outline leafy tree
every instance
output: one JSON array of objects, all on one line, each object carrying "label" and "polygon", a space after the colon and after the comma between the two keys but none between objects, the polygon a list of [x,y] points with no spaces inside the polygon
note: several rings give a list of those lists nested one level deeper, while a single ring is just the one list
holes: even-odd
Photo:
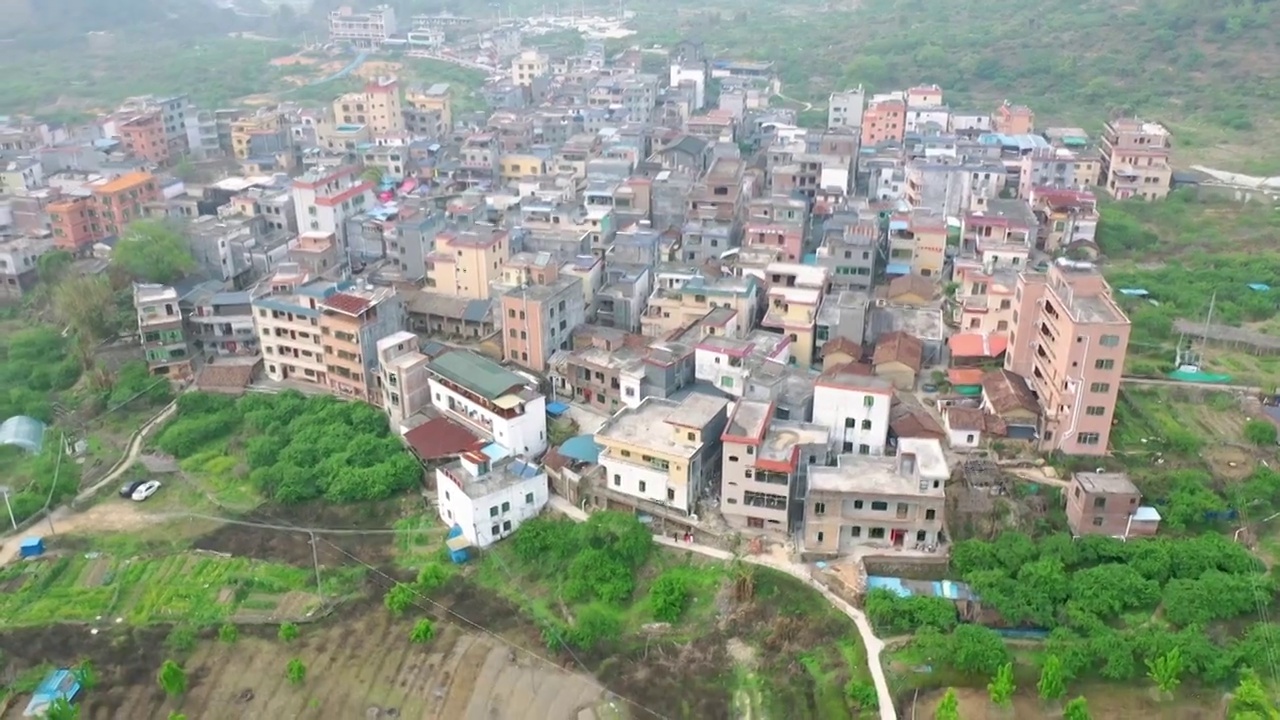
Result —
[{"label": "leafy tree", "polygon": [[952,651],[951,656],[952,665],[959,671],[974,674],[991,675],[997,672],[1001,665],[1009,661],[1009,652],[1003,640],[995,630],[979,625],[965,624],[957,627],[951,636]]},{"label": "leafy tree", "polygon": [[297,686],[302,684],[306,678],[307,670],[306,666],[300,659],[295,657],[289,660],[286,667],[285,675],[290,684]]},{"label": "leafy tree", "polygon": [[1082,696],[1069,701],[1064,707],[1063,716],[1064,720],[1091,720],[1091,715],[1088,709],[1086,698]]},{"label": "leafy tree", "polygon": [[595,598],[611,603],[619,603],[630,597],[634,589],[634,574],[627,564],[606,549],[600,548],[588,548],[580,553],[569,565],[561,590],[566,600],[579,601]]},{"label": "leafy tree", "polygon": [[877,710],[879,706],[879,699],[877,690],[873,682],[850,679],[846,685],[845,694],[850,705],[856,710],[868,712]]},{"label": "leafy tree", "polygon": [[958,699],[954,688],[948,688],[939,704],[934,711],[934,720],[960,720],[959,710]]},{"label": "leafy tree", "polygon": [[417,587],[424,592],[430,592],[443,586],[452,576],[451,570],[441,563],[433,561],[426,563],[417,575]]},{"label": "leafy tree", "polygon": [[1240,680],[1230,699],[1227,712],[1227,720],[1280,720],[1280,713],[1267,690],[1255,672],[1250,668],[1246,668],[1241,674]]},{"label": "leafy tree", "polygon": [[172,660],[165,660],[160,669],[157,678],[160,686],[165,693],[171,697],[176,697],[185,694],[187,687],[187,676],[183,667]]},{"label": "leafy tree", "polygon": [[673,623],[679,620],[684,611],[689,598],[688,579],[681,568],[676,568],[665,572],[654,582],[650,589],[649,596],[649,604],[655,618],[660,621]]},{"label": "leafy tree", "polygon": [[289,622],[285,622],[280,625],[278,631],[278,638],[282,641],[287,643],[295,640],[299,635],[299,629],[296,624]]},{"label": "leafy tree", "polygon": [[647,560],[653,550],[653,541],[651,531],[634,514],[611,511],[594,513],[582,526],[583,542],[593,548],[607,548],[610,554],[626,564],[629,569],[638,568]]},{"label": "leafy tree", "polygon": [[166,639],[166,644],[169,649],[176,653],[187,653],[194,649],[198,639],[194,628],[187,625],[178,625],[171,630]]},{"label": "leafy tree", "polygon": [[1244,437],[1251,443],[1260,447],[1271,447],[1277,445],[1277,427],[1269,421],[1257,419],[1248,420],[1243,429]]},{"label": "leafy tree", "polygon": [[64,697],[58,697],[46,708],[44,716],[46,720],[78,720],[80,716],[80,710],[79,706],[73,704]]},{"label": "leafy tree", "polygon": [[92,691],[98,686],[99,678],[95,668],[90,660],[83,660],[74,669],[73,674],[83,690],[88,691]]},{"label": "leafy tree", "polygon": [[236,625],[230,623],[226,623],[219,628],[218,636],[220,641],[229,644],[234,644],[238,638],[238,629]]},{"label": "leafy tree", "polygon": [[411,631],[409,638],[412,643],[421,644],[427,644],[434,638],[435,634],[434,626],[431,620],[423,618],[417,621]]},{"label": "leafy tree", "polygon": [[1176,647],[1164,655],[1147,661],[1148,676],[1156,685],[1161,692],[1166,694],[1171,693],[1177,688],[1181,681],[1181,676],[1184,670],[1184,664],[1180,649]]},{"label": "leafy tree", "polygon": [[1184,627],[1195,624],[1202,625],[1215,620],[1228,619],[1254,610],[1258,597],[1269,597],[1274,591],[1273,583],[1268,577],[1259,575],[1234,575],[1211,569],[1195,580],[1177,578],[1169,582],[1163,593],[1163,606],[1166,619],[1173,624]]},{"label": "leafy tree", "polygon": [[546,571],[566,566],[580,547],[580,526],[571,520],[550,518],[545,516],[541,516],[529,520],[521,525],[520,530],[511,538],[511,546],[514,554],[523,564]]},{"label": "leafy tree", "polygon": [[73,254],[65,250],[55,250],[39,257],[37,261],[37,274],[41,283],[52,285],[61,281],[74,262]]},{"label": "leafy tree", "polygon": [[154,283],[170,283],[180,278],[195,268],[195,262],[182,236],[163,223],[153,220],[140,220],[130,224],[112,252],[112,264],[134,281]]},{"label": "leafy tree", "polygon": [[1042,700],[1049,702],[1060,700],[1066,693],[1066,679],[1061,659],[1054,655],[1050,655],[1045,658],[1037,686],[1038,694]]},{"label": "leafy tree", "polygon": [[415,593],[411,585],[404,583],[397,583],[384,595],[384,604],[391,613],[395,615],[401,615],[413,605]]},{"label": "leafy tree", "polygon": [[989,696],[992,703],[1001,708],[1011,708],[1013,695],[1016,690],[1013,674],[1013,664],[1009,662],[1000,666],[992,680],[987,686]]},{"label": "leafy tree", "polygon": [[864,610],[873,625],[882,633],[898,634],[912,632],[921,627],[930,626],[946,632],[957,626],[956,604],[944,598],[914,595],[903,597],[887,589],[877,588],[867,593],[864,603]]},{"label": "leafy tree", "polygon": [[1125,564],[1105,564],[1076,571],[1071,577],[1069,613],[1074,614],[1082,612],[1104,619],[1114,618],[1130,608],[1154,607],[1159,601],[1159,585],[1154,581],[1146,579],[1132,566]]},{"label": "leafy tree", "polygon": [[603,643],[614,641],[622,634],[622,617],[620,611],[601,602],[596,602],[581,607],[577,612],[577,616],[568,634],[569,641],[577,647],[586,650],[594,649]]}]

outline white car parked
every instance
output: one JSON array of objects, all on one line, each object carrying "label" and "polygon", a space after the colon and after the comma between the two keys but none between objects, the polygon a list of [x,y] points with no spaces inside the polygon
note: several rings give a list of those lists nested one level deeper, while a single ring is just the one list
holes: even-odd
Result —
[{"label": "white car parked", "polygon": [[159,481],[153,480],[144,483],[134,490],[131,499],[136,502],[140,502],[144,501],[153,495],[162,486]]}]

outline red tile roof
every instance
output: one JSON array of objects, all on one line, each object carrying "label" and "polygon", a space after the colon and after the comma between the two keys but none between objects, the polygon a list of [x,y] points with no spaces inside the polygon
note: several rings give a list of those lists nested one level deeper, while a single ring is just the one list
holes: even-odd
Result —
[{"label": "red tile roof", "polygon": [[1008,341],[1007,336],[982,333],[959,333],[951,337],[948,341],[948,345],[953,357],[970,358],[993,358],[1004,354],[1007,349]]},{"label": "red tile roof", "polygon": [[976,386],[981,384],[984,372],[981,368],[950,368],[948,371],[948,380],[952,385],[961,386]]},{"label": "red tile roof", "polygon": [[837,337],[824,344],[821,349],[821,353],[823,357],[827,357],[837,352],[841,352],[851,357],[856,361],[860,360],[863,354],[861,345],[846,337]]},{"label": "red tile roof", "polygon": [[372,304],[369,300],[353,295],[345,293],[337,293],[326,299],[323,304],[326,307],[348,314],[357,315],[368,309]]},{"label": "red tile roof", "polygon": [[895,331],[881,336],[878,340],[874,351],[873,364],[878,365],[891,362],[899,362],[905,365],[915,372],[919,372],[922,366],[923,354],[923,342],[917,338],[903,331]]},{"label": "red tile roof", "polygon": [[443,417],[437,417],[409,431],[404,437],[405,441],[419,458],[424,461],[454,456],[483,448],[485,444],[479,437],[466,428],[450,419]]}]

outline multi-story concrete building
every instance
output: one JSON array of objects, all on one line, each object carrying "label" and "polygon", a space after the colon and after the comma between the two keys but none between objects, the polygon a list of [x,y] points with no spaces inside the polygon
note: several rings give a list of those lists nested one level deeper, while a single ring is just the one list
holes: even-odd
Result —
[{"label": "multi-story concrete building", "polygon": [[494,460],[483,452],[472,451],[463,454],[458,460],[436,469],[436,480],[439,516],[446,525],[460,527],[463,536],[475,547],[485,548],[515,532],[523,522],[535,517],[542,511],[550,498],[546,470],[529,460],[511,457]]},{"label": "multi-story concrete building", "polygon": [[319,327],[323,343],[324,361],[328,387],[336,393],[354,397],[377,405],[381,400],[378,381],[377,341],[401,330],[406,326],[406,315],[403,301],[393,288],[359,285],[346,288],[325,298],[320,304]]},{"label": "multi-story concrete building", "polygon": [[330,41],[344,43],[361,48],[379,48],[397,33],[397,24],[394,9],[387,5],[379,5],[366,12],[356,12],[350,7],[345,6],[330,12],[328,17]]},{"label": "multi-story concrete building", "polygon": [[687,514],[695,512],[697,502],[707,492],[711,478],[719,472],[721,437],[727,422],[727,399],[695,392],[678,401],[647,397],[638,407],[621,410],[606,422],[595,434],[595,442],[601,446],[600,461],[605,470],[605,483],[609,490],[667,510]]},{"label": "multi-story concrete building", "polygon": [[833,286],[846,289],[869,289],[882,273],[887,261],[887,229],[875,213],[868,212],[860,215],[844,215],[836,216],[826,222],[823,228],[822,239],[816,253],[816,263],[828,270]]},{"label": "multi-story concrete building", "polygon": [[132,172],[112,179],[100,178],[86,184],[89,196],[73,196],[51,203],[47,206],[56,247],[76,253],[84,253],[96,242],[110,237],[122,235],[127,224],[143,217],[145,204],[161,201],[161,192],[154,177],[148,172]]},{"label": "multi-story concrete building", "polygon": [[1135,118],[1123,118],[1108,122],[1104,127],[1100,143],[1101,155],[1098,183],[1115,199],[1159,200],[1166,197],[1171,187],[1172,171],[1170,160],[1172,149],[1172,138],[1167,128],[1156,122],[1145,122]]},{"label": "multi-story concrete building", "polygon": [[533,87],[536,78],[544,77],[549,71],[550,63],[547,55],[536,50],[525,50],[511,60],[510,81],[518,87]]},{"label": "multi-story concrete building", "polygon": [[19,299],[38,283],[38,262],[40,257],[54,249],[53,239],[47,236],[39,238],[5,234],[0,231],[0,297],[11,301]]},{"label": "multi-story concrete building", "polygon": [[412,135],[432,139],[444,138],[451,132],[453,125],[453,112],[452,91],[448,83],[436,83],[423,90],[411,90],[407,92],[404,101],[404,110],[406,121],[406,128]]},{"label": "multi-story concrete building", "polygon": [[264,358],[265,371],[268,378],[276,381],[293,380],[329,387],[319,324],[321,303],[329,296],[338,292],[342,286],[326,281],[313,281],[297,264],[285,263],[260,285],[266,292],[253,298],[251,304]]},{"label": "multi-story concrete building", "polygon": [[890,218],[888,233],[889,265],[896,267],[906,266],[910,273],[929,278],[936,278],[942,275],[946,258],[947,236],[948,230],[945,215],[927,209],[919,208],[906,213],[898,214]]},{"label": "multi-story concrete building", "polygon": [[767,292],[765,313],[760,323],[761,327],[783,335],[790,341],[792,363],[801,368],[809,368],[814,362],[814,346],[816,323],[824,293],[824,287],[799,287],[776,284],[770,286]]},{"label": "multi-story concrete building", "polygon": [[1062,147],[1038,148],[1019,157],[1018,188],[1018,198],[1029,198],[1035,188],[1056,188],[1083,191],[1095,184],[1099,176],[1100,158],[1098,151],[1090,148],[1072,149]]},{"label": "multi-story concrete building", "polygon": [[890,413],[895,390],[890,380],[838,369],[820,376],[814,387],[813,422],[828,428],[837,453],[884,456],[889,432]]},{"label": "multi-story concrete building", "polygon": [[918,544],[939,544],[944,542],[945,486],[951,475],[940,441],[930,438],[901,438],[897,456],[892,458],[871,458],[843,454],[835,467],[813,467],[809,470],[808,493],[805,501],[802,553],[820,556],[841,555],[863,545],[902,547]]},{"label": "multi-story concrete building", "polygon": [[1032,109],[1024,105],[1012,104],[1008,100],[1004,100],[992,117],[992,124],[995,132],[1007,135],[1020,135],[1034,132],[1034,113]]},{"label": "multi-story concrete building", "polygon": [[134,283],[133,296],[140,339],[149,369],[153,374],[169,376],[179,379],[189,377],[192,373],[192,356],[180,307],[178,292],[172,287],[163,285]]},{"label": "multi-story concrete building", "polygon": [[169,165],[172,160],[168,143],[165,134],[165,127],[161,112],[157,109],[128,116],[116,121],[116,130],[125,149],[134,157],[163,167]]},{"label": "multi-story concrete building", "polygon": [[654,337],[663,337],[702,318],[713,310],[720,310],[725,316],[725,335],[740,339],[752,326],[760,303],[761,289],[758,278],[725,276],[713,278],[697,275],[667,284],[659,274],[658,285],[649,299],[648,306],[641,320],[642,334]]},{"label": "multi-story concrete building", "polygon": [[420,351],[418,337],[409,331],[400,331],[378,340],[376,344],[380,392],[380,405],[388,415],[392,427],[398,427],[409,418],[431,406],[428,366],[430,357]]},{"label": "multi-story concrete building", "polygon": [[363,125],[368,127],[375,138],[405,133],[405,118],[398,81],[393,77],[386,77],[367,82],[361,91],[343,94],[333,101],[333,114],[335,121],[341,125]]},{"label": "multi-story concrete building", "polygon": [[546,399],[532,379],[512,372],[486,357],[465,350],[453,350],[436,357],[427,364],[433,406],[469,428],[505,448],[508,453],[529,457],[538,456],[547,449],[546,424]]},{"label": "multi-story concrete building", "polygon": [[1157,509],[1141,505],[1142,494],[1125,473],[1081,472],[1074,473],[1066,493],[1067,499],[1066,515],[1069,526],[1074,536],[1103,535],[1124,539],[1155,535],[1161,518]]},{"label": "multi-story concrete building", "polygon": [[828,461],[830,438],[826,427],[796,421],[774,419],[775,403],[739,399],[730,415],[723,436],[720,511],[727,522],[736,529],[765,531],[787,536],[799,529],[803,520],[803,492],[811,467],[823,465]]},{"label": "multi-story concrete building", "polygon": [[1084,251],[1092,255],[1097,250],[1096,235],[1100,215],[1098,211],[1096,198],[1091,191],[1049,188],[1034,188],[1029,197],[1029,203],[1038,223],[1037,249],[1050,254],[1065,252]]},{"label": "multi-story concrete building", "polygon": [[[504,355],[509,361],[539,372],[545,372],[553,352],[570,349],[572,332],[585,321],[586,310],[582,278],[562,274],[554,261],[529,267],[508,268],[504,273],[504,284],[508,288],[501,297],[500,310],[502,318]],[[550,260],[543,254],[539,259]]]},{"label": "multi-story concrete building", "polygon": [[193,297],[183,299],[183,306],[189,303],[190,309],[185,315],[191,341],[197,343],[204,355],[253,355],[259,352],[259,336],[255,326],[251,291],[225,291],[202,292]]},{"label": "multi-story concrete building", "polygon": [[348,236],[347,221],[373,205],[374,198],[372,182],[361,177],[361,169],[357,166],[347,165],[335,168],[316,169],[294,180],[292,187],[293,200],[300,230],[332,233],[338,240],[344,256],[351,254],[351,240]]},{"label": "multi-story concrete building", "polygon": [[1014,331],[1010,333],[1005,368],[1024,378],[1036,395],[1043,414],[1039,443],[1041,451],[1059,451],[1071,455],[1106,455],[1130,332],[1130,321],[1111,296],[1111,288],[1092,264],[1063,259],[1059,259],[1046,273],[1022,272],[1015,293],[1018,306]]},{"label": "multi-story concrete building", "polygon": [[869,101],[862,117],[861,142],[862,147],[870,147],[886,142],[902,142],[905,133],[906,115],[906,105],[904,100],[900,94],[877,95]]},{"label": "multi-story concrete building", "polygon": [[853,89],[832,93],[829,98],[827,128],[831,130],[844,130],[860,135],[862,126],[865,100],[865,92],[861,85]]},{"label": "multi-story concrete building", "polygon": [[490,286],[500,278],[502,265],[510,258],[511,252],[509,233],[492,228],[478,227],[474,230],[442,232],[435,238],[435,250],[426,257],[426,287],[447,295],[472,299],[482,299],[490,297]]}]

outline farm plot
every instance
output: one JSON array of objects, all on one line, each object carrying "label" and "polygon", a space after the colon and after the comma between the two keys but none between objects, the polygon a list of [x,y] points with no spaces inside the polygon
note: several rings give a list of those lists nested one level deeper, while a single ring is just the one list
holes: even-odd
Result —
[{"label": "farm plot", "polygon": [[[192,685],[180,709],[190,716],[212,720],[248,718],[384,718],[470,720],[539,720],[569,718],[612,720],[604,690],[588,676],[572,673],[519,652],[514,655],[503,642],[444,623],[436,623],[436,637],[425,646],[408,641],[413,623],[376,611],[336,623],[304,627],[297,641],[285,644],[262,633],[262,637],[243,636],[234,644],[204,641],[184,664]],[[165,718],[172,705],[159,694],[151,677],[107,697],[86,696],[81,717],[93,720],[116,718],[123,707],[135,718]],[[307,668],[305,682],[295,686],[285,679],[285,666],[297,657]]]},{"label": "farm plot", "polygon": [[[117,618],[134,625],[181,622],[200,625],[230,620],[248,622],[306,618],[322,601],[313,591],[314,575],[303,569],[250,560],[184,552],[160,557],[121,558],[91,553],[48,559],[12,566],[0,573],[0,627],[19,627],[66,623],[115,622]],[[351,571],[333,574],[325,589],[327,598],[348,595],[358,580]]]},{"label": "farm plot", "polygon": [[1215,476],[1230,481],[1242,480],[1253,471],[1257,463],[1257,449],[1248,444],[1243,437],[1243,429],[1248,417],[1236,396],[1228,392],[1173,388],[1125,389],[1116,414],[1116,427],[1112,435],[1114,451],[1127,455],[1159,455],[1172,462],[1206,463]]}]

